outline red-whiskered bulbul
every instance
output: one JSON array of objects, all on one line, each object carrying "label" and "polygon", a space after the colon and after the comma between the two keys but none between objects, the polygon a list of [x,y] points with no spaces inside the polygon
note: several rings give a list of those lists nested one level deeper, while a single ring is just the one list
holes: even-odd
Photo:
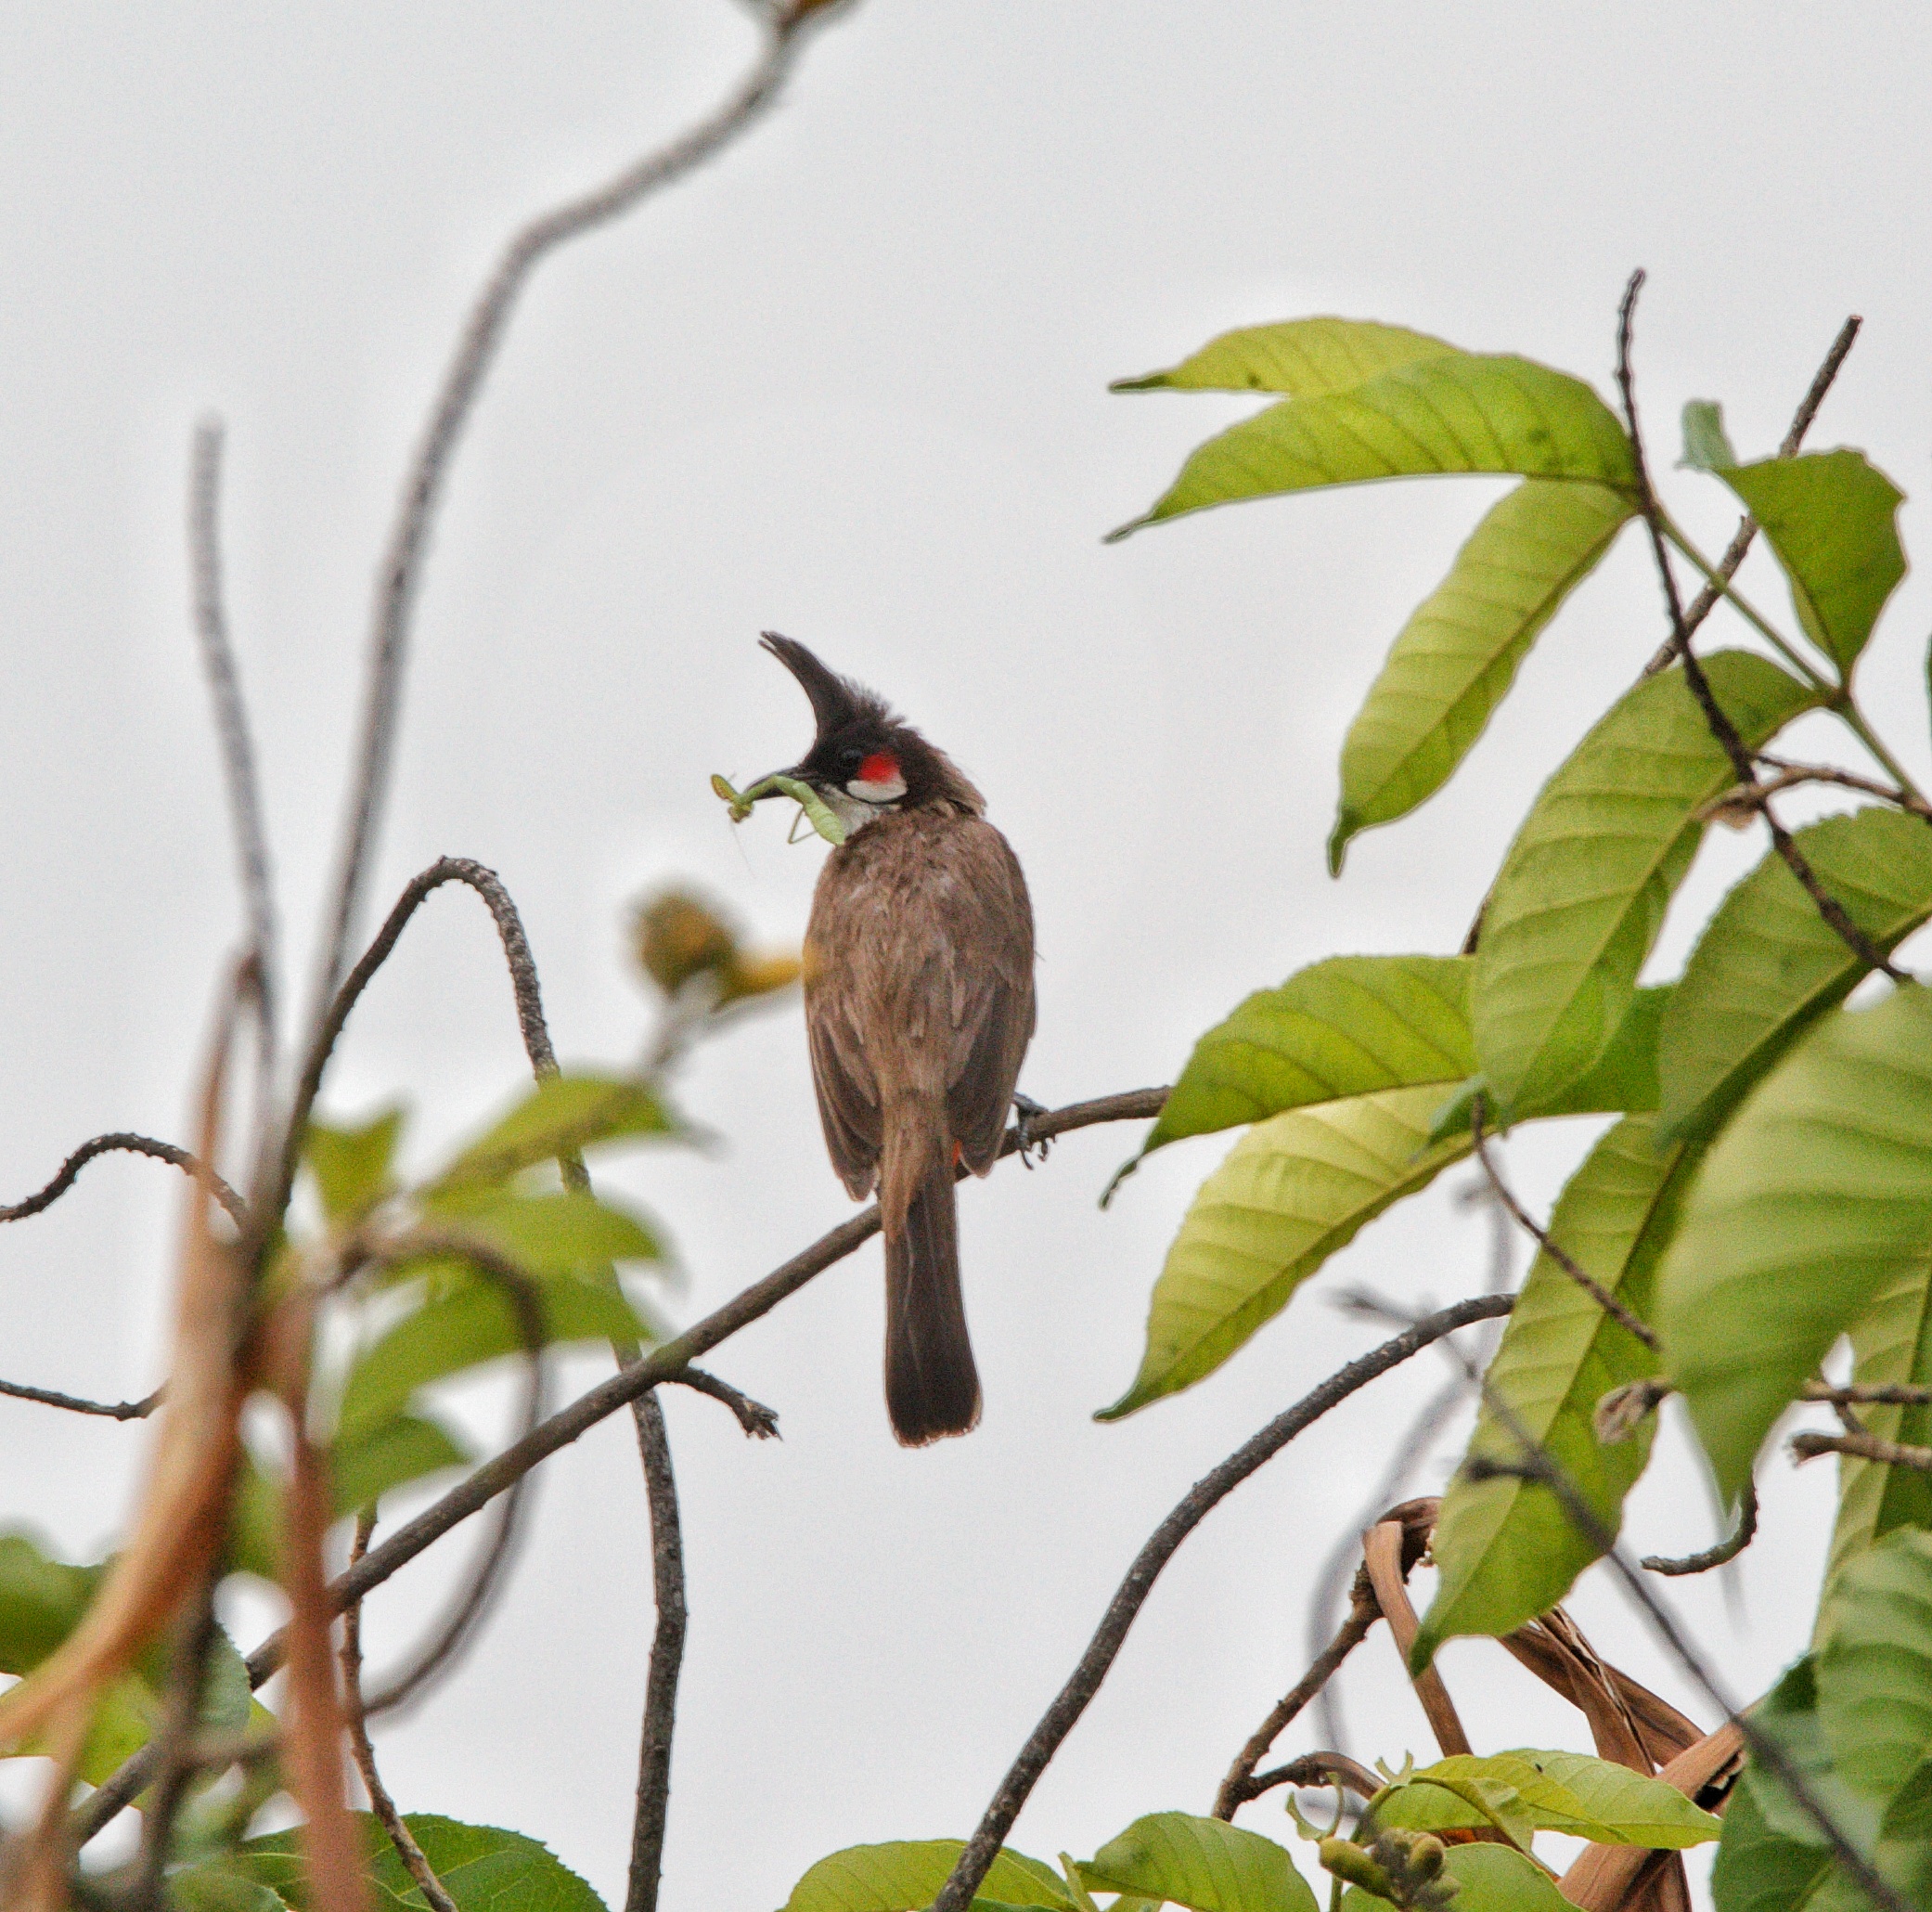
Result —
[{"label": "red-whiskered bulbul", "polygon": [[919,1445],[970,1430],[980,1417],[981,1395],[963,1309],[956,1231],[955,1176],[960,1164],[984,1176],[998,1157],[1022,1059],[1035,1027],[1033,916],[1023,872],[1004,835],[984,819],[985,798],[950,760],[869,691],[831,671],[801,642],[766,632],[762,645],[792,672],[810,701],[817,727],[811,752],[786,774],[812,786],[844,825],[847,840],[830,853],[817,885],[805,945],[805,997],[810,1056],[824,1134],[834,1169],[855,1200],[879,1190],[886,1262],[885,1389],[893,1428],[901,1444]]}]

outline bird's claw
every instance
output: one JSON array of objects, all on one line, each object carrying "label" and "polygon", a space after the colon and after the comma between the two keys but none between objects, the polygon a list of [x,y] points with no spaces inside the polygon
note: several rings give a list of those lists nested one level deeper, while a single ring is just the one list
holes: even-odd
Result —
[{"label": "bird's claw", "polygon": [[1034,1152],[1037,1150],[1038,1159],[1045,1161],[1052,1138],[1034,1135],[1032,1125],[1035,1119],[1050,1113],[1044,1105],[1023,1094],[1014,1092],[1012,1103],[1015,1113],[1015,1133],[1023,1164],[1030,1169],[1034,1165]]}]

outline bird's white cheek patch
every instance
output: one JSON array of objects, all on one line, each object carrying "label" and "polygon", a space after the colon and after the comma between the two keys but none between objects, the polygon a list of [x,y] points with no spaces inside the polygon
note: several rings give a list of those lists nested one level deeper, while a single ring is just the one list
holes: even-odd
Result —
[{"label": "bird's white cheek patch", "polygon": [[897,801],[906,795],[907,785],[902,776],[895,772],[887,777],[880,779],[858,778],[849,781],[845,787],[848,793],[859,801],[874,805],[882,805]]}]

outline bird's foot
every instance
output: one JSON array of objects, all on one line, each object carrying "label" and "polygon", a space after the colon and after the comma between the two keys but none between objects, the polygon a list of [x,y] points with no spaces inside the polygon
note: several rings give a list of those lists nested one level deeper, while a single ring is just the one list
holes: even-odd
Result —
[{"label": "bird's foot", "polygon": [[1030,1169],[1034,1165],[1034,1153],[1037,1149],[1040,1160],[1045,1160],[1052,1138],[1034,1135],[1032,1125],[1036,1118],[1043,1117],[1049,1113],[1045,1106],[1022,1093],[1014,1092],[1012,1103],[1016,1117],[1015,1132],[1023,1163]]}]

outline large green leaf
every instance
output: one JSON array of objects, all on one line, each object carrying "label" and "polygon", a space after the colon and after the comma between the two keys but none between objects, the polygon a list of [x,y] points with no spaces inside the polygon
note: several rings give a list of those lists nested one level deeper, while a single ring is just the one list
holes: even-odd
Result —
[{"label": "large green leaf", "polygon": [[[782,1912],[922,1912],[945,1883],[965,1845],[957,1840],[894,1842],[848,1848],[815,1863],[797,1882]],[[1054,1908],[1054,1912],[1072,1912],[1073,1902],[1064,1885],[1046,1864],[1003,1849],[996,1857],[972,1904],[974,1907],[1016,1906]]]},{"label": "large green leaf", "polygon": [[1822,1616],[1816,1662],[1817,1713],[1835,1767],[1849,1785],[1889,1804],[1932,1755],[1932,1532],[1909,1527],[1895,1531],[1847,1567],[1837,1578]]},{"label": "large green leaf", "polygon": [[1718,472],[1757,519],[1787,575],[1797,617],[1807,635],[1848,678],[1885,603],[1904,575],[1906,563],[1896,528],[1896,513],[1904,495],[1856,450],[1839,449],[1719,469]]},{"label": "large green leaf", "polygon": [[1821,1023],[1756,1089],[1714,1143],[1693,1187],[1678,1234],[1660,1268],[1656,1317],[1667,1352],[1666,1369],[1680,1387],[1726,1498],[1738,1492],[1770,1428],[1839,1336],[1859,1322],[1889,1285],[1917,1266],[1932,1235],[1932,994],[1910,986],[1871,1011],[1837,1011]]},{"label": "large green leaf", "polygon": [[359,1126],[332,1126],[312,1120],[303,1140],[303,1159],[315,1180],[325,1215],[332,1221],[354,1221],[392,1188],[391,1167],[405,1118],[401,1107],[391,1107]]},{"label": "large green leaf", "polygon": [[1469,959],[1360,956],[1325,959],[1296,974],[1280,988],[1256,991],[1201,1038],[1134,1162],[1174,1141],[1264,1119],[1287,1110],[1392,1088],[1459,1081],[1475,1067],[1467,1009]]},{"label": "large green leaf", "polygon": [[1112,382],[1110,391],[1126,392],[1160,389],[1273,392],[1305,397],[1350,389],[1402,365],[1458,352],[1445,342],[1404,328],[1376,322],[1315,317],[1239,329],[1220,335],[1172,368]]},{"label": "large green leaf", "polygon": [[[389,1422],[422,1386],[519,1351],[524,1345],[510,1301],[497,1285],[474,1278],[433,1296],[386,1331],[352,1368],[340,1413],[339,1440],[355,1440]],[[612,1285],[565,1276],[542,1283],[538,1294],[547,1342],[650,1340],[650,1328]]]},{"label": "large green leaf", "polygon": [[384,1493],[446,1469],[467,1466],[473,1456],[447,1428],[431,1418],[400,1414],[345,1439],[340,1439],[329,1448],[329,1476],[335,1511],[339,1516],[375,1506]]},{"label": "large green leaf", "polygon": [[650,1087],[633,1079],[582,1072],[550,1076],[522,1095],[509,1111],[456,1157],[426,1193],[451,1191],[462,1185],[505,1182],[522,1169],[604,1143],[675,1132],[676,1125]]},{"label": "large green leaf", "polygon": [[[1866,1386],[1932,1386],[1932,1257],[1923,1257],[1884,1288],[1869,1311],[1851,1329],[1854,1381]],[[1826,1576],[1826,1601],[1821,1607],[1821,1619],[1841,1570],[1885,1534],[1905,1525],[1932,1529],[1932,1477],[1918,1469],[1847,1455],[1839,1456],[1839,1501]],[[1878,1438],[1915,1446],[1932,1445],[1932,1407],[1871,1404],[1858,1410],[1865,1428]]]},{"label": "large green leaf", "polygon": [[[1867,968],[1820,915],[1816,905],[1779,855],[1772,851],[1729,894],[1704,931],[1664,1017],[1658,1048],[1662,1138],[1711,1133],[1744,1094],[1818,1017],[1843,1001]],[[1932,828],[1917,817],[1876,807],[1830,818],[1794,833],[1795,840],[1822,883],[1874,943],[1887,953],[1932,914]]]},{"label": "large green leaf", "polygon": [[1283,400],[1207,441],[1190,457],[1175,483],[1145,516],[1120,528],[1113,536],[1192,510],[1243,499],[1392,477],[1449,473],[1513,473],[1629,488],[1635,483],[1629,441],[1614,416],[1586,383],[1520,357],[1449,353],[1415,359],[1351,388]]},{"label": "large green leaf", "polygon": [[1430,1146],[1427,1132],[1443,1093],[1437,1086],[1395,1090],[1292,1110],[1253,1127],[1197,1192],[1153,1293],[1143,1361],[1128,1392],[1097,1417],[1115,1419],[1198,1380],[1220,1364],[1287,1303],[1297,1286],[1372,1219],[1469,1152],[1466,1134]]},{"label": "large green leaf", "polygon": [[1140,1817],[1078,1868],[1089,1888],[1142,1895],[1201,1912],[1315,1912],[1314,1893],[1282,1846],[1257,1834],[1215,1819],[1177,1813],[1160,1813]]},{"label": "large green leaf", "polygon": [[[447,1195],[431,1197],[425,1206],[439,1237],[470,1237],[537,1277],[601,1272],[615,1260],[656,1261],[663,1250],[645,1220],[584,1190],[529,1192],[457,1183]],[[395,1265],[404,1272],[416,1265],[406,1260]]]},{"label": "large green leaf", "polygon": [[1347,842],[1360,831],[1395,820],[1416,807],[1449,780],[1512,686],[1518,665],[1565,597],[1598,563],[1635,509],[1627,492],[1586,484],[1530,478],[1493,506],[1459,553],[1449,575],[1406,622],[1343,743],[1338,814],[1328,844],[1331,872],[1339,874]]},{"label": "large green leaf", "polygon": [[[1638,975],[1706,828],[1694,812],[1735,781],[1730,763],[1677,666],[1638,683],[1600,720],[1546,784],[1513,842],[1489,897],[1476,960],[1472,1011],[1477,1054],[1493,1093],[1511,1113],[1548,1100],[1585,1072],[1603,1052],[1631,1004]],[[1711,690],[1748,746],[1759,746],[1818,696],[1756,654],[1725,651],[1704,661]]]},{"label": "large green leaf", "polygon": [[[1609,1531],[1620,1526],[1623,1499],[1647,1464],[1653,1428],[1648,1419],[1626,1441],[1605,1446],[1596,1440],[1591,1423],[1595,1403],[1610,1389],[1658,1372],[1655,1353],[1609,1316],[1544,1252],[1539,1253],[1487,1374],[1488,1389],[1558,1462]],[[1597,1552],[1546,1486],[1506,1476],[1474,1481],[1460,1470],[1449,1484],[1431,1544],[1439,1580],[1411,1657],[1422,1667],[1446,1639],[1463,1634],[1501,1634],[1538,1618],[1558,1603]],[[1649,1314],[1655,1264],[1673,1227],[1687,1174],[1682,1149],[1654,1148],[1654,1117],[1627,1117],[1602,1137],[1567,1183],[1552,1217],[1552,1236],[1578,1265],[1642,1320]],[[1471,1440],[1470,1453],[1516,1462],[1521,1445],[1487,1401]]]}]

